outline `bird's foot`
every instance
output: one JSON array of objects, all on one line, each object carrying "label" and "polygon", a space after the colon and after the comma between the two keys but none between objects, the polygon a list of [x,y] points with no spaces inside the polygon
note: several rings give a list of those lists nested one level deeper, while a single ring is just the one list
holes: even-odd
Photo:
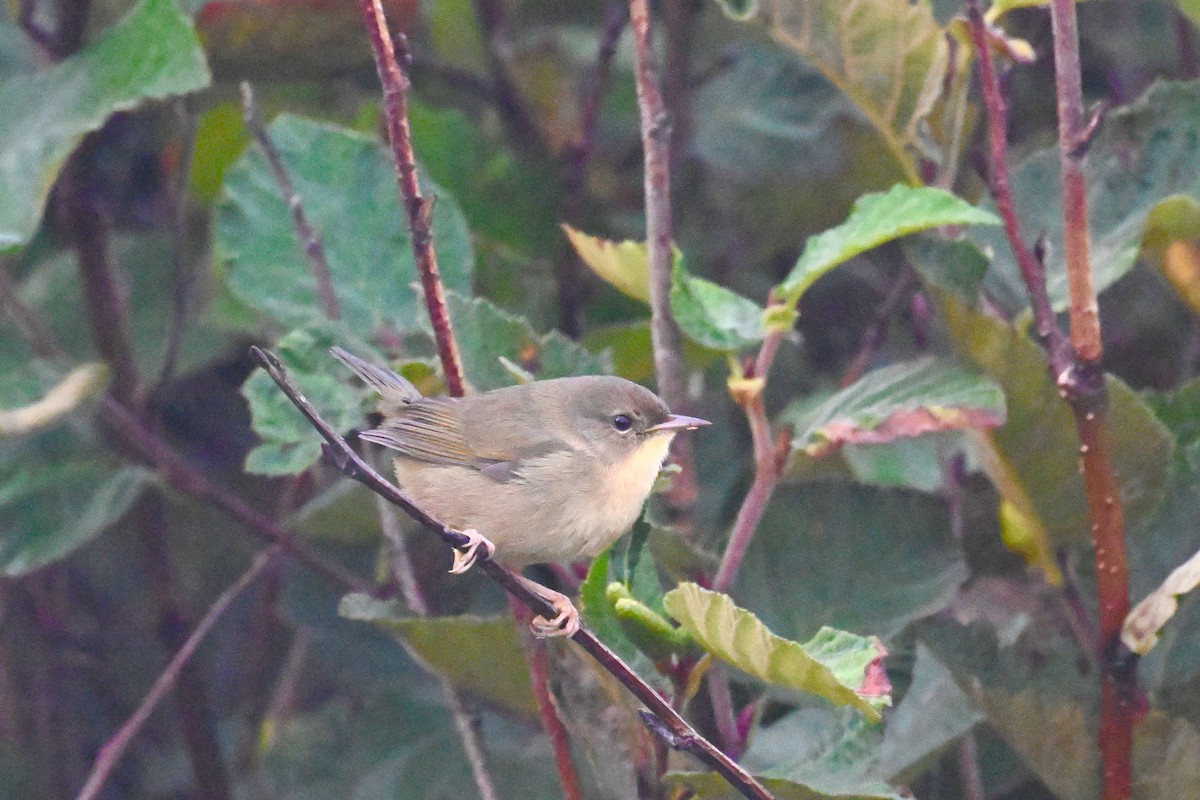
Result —
[{"label": "bird's foot", "polygon": [[486,552],[486,558],[491,559],[496,549],[493,543],[473,529],[460,531],[469,541],[461,548],[455,548],[452,568],[448,571],[452,574],[462,574],[469,570],[476,560],[478,549],[482,546]]},{"label": "bird's foot", "polygon": [[557,615],[550,619],[540,615],[535,617],[530,624],[530,628],[538,638],[571,637],[580,629],[579,612],[567,596],[521,576],[522,582],[552,607]]}]

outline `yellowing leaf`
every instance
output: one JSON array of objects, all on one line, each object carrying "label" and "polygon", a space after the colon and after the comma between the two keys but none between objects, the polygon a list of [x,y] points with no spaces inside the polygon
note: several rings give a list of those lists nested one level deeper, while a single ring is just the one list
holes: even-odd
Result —
[{"label": "yellowing leaf", "polygon": [[563,223],[563,229],[580,258],[598,275],[620,291],[633,299],[649,303],[649,261],[646,243],[631,241],[615,242],[592,236]]},{"label": "yellowing leaf", "polygon": [[8,410],[0,409],[0,436],[7,436],[25,434],[47,426],[76,409],[80,404],[99,393],[106,382],[108,370],[102,363],[88,363],[76,368],[53,387],[38,401],[20,408]]},{"label": "yellowing leaf", "polygon": [[865,637],[824,627],[808,642],[803,645],[775,635],[752,613],[735,605],[727,595],[707,590],[693,583],[683,583],[663,597],[666,609],[697,642],[712,654],[751,675],[769,683],[818,695],[837,705],[852,705],[873,721],[881,720],[880,707],[890,704],[890,686],[882,667],[882,659],[886,652],[877,637]]}]

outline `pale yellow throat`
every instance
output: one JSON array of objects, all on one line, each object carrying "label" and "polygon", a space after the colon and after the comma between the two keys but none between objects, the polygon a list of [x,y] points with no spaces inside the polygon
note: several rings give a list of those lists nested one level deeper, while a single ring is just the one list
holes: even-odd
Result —
[{"label": "pale yellow throat", "polygon": [[652,435],[635,451],[608,469],[606,495],[609,499],[609,512],[612,516],[614,524],[627,526],[632,525],[649,493],[667,455],[674,433],[660,433]]}]

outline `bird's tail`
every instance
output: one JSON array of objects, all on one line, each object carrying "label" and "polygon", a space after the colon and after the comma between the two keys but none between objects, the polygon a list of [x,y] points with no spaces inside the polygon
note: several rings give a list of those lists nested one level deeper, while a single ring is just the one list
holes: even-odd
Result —
[{"label": "bird's tail", "polygon": [[329,351],[335,358],[348,367],[380,394],[384,402],[395,401],[411,403],[423,396],[415,385],[403,377],[388,369],[367,362],[340,347],[335,346]]}]

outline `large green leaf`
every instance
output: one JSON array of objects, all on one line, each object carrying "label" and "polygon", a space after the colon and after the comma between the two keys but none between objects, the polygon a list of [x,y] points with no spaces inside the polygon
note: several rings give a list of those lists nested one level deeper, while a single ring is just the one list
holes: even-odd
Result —
[{"label": "large green leaf", "polygon": [[147,100],[188,93],[209,85],[210,75],[190,20],[179,11],[172,0],[145,0],[89,47],[51,68],[30,76],[18,76],[0,85],[0,186],[0,252],[26,244],[38,226],[49,191],[70,154],[87,133],[96,130],[115,112],[129,110]]},{"label": "large green leaf", "polygon": [[923,434],[972,427],[996,427],[1004,422],[1004,397],[999,387],[989,379],[956,363],[929,358],[898,364],[873,371],[801,417],[789,419],[795,432],[791,446],[812,455],[823,455],[846,443],[882,443]]},{"label": "large green leaf", "polygon": [[[310,222],[321,236],[344,323],[364,337],[380,331],[410,332],[421,329],[425,315],[423,303],[414,285],[418,278],[405,214],[400,205],[391,155],[374,140],[356,132],[282,114],[267,128],[287,168]],[[243,303],[287,327],[299,327],[325,316],[315,279],[295,234],[291,215],[264,157],[255,146],[226,172],[224,198],[218,203],[215,227],[215,248],[229,287]],[[432,219],[433,237],[443,281],[448,290],[468,291],[475,262],[465,219],[452,198],[422,176],[424,194],[438,196]]]},{"label": "large green leaf", "polygon": [[94,539],[126,513],[146,485],[150,474],[142,468],[120,465],[93,453],[71,430],[61,429],[34,436],[5,440],[0,446],[0,516],[4,521],[0,531],[0,574],[15,577],[60,560]]},{"label": "large green leaf", "polygon": [[486,618],[469,616],[421,618],[405,614],[396,601],[379,601],[362,593],[344,596],[339,606],[339,614],[347,619],[373,623],[396,637],[425,664],[460,688],[482,697],[499,707],[532,717],[538,712],[516,624],[510,615]]},{"label": "large green leaf", "polygon": [[[882,734],[879,728],[851,712],[810,708],[792,712],[758,731],[740,762],[780,800],[897,800],[904,796],[880,775],[878,757]],[[686,785],[696,789],[695,797],[705,800],[734,800],[741,797],[725,780],[714,773],[673,772],[666,776],[672,786]]]},{"label": "large green leaf", "polygon": [[750,608],[773,630],[798,641],[810,637],[823,625],[889,638],[911,620],[944,608],[969,573],[952,536],[944,502],[914,491],[888,490],[847,483],[816,483],[797,486],[783,485],[776,491],[744,559],[733,594],[743,606]]},{"label": "large green leaf", "polygon": [[[918,182],[917,155],[929,147],[927,122],[940,103],[954,104],[965,87],[964,74],[969,55],[965,47],[951,48],[944,30],[935,20],[928,3],[905,0],[882,0],[868,4],[849,4],[835,0],[717,0],[734,19],[760,18],[775,39],[811,64],[854,103],[913,184]],[[943,97],[943,88],[951,58],[955,61],[950,96]],[[952,137],[944,132],[944,142]]]},{"label": "large green leaf", "polygon": [[[1014,477],[1054,541],[1061,544],[1087,542],[1090,530],[1082,479],[1079,469],[1078,437],[1072,416],[1049,375],[1042,350],[1022,332],[940,290],[931,290],[951,339],[960,354],[1002,386],[1008,405],[1008,421],[993,433],[999,461],[988,468]],[[1137,533],[1157,506],[1165,487],[1173,443],[1170,435],[1142,400],[1119,379],[1108,376],[1110,446],[1129,530]],[[993,479],[1002,489],[1008,479],[992,474]]]},{"label": "large green leaf", "polygon": [[515,383],[513,372],[500,361],[501,357],[539,379],[607,373],[612,371],[607,353],[594,354],[555,331],[542,335],[537,334],[527,320],[499,308],[484,298],[468,298],[449,292],[448,301],[451,318],[468,380],[477,390],[488,390]]},{"label": "large green leaf", "polygon": [[879,708],[891,702],[886,678],[879,678],[884,651],[877,638],[860,636],[824,627],[804,645],[776,636],[752,613],[736,606],[728,596],[707,590],[691,583],[683,583],[663,597],[666,609],[694,639],[714,655],[765,682],[823,697],[836,705],[848,705],[857,708],[873,721],[881,720]]},{"label": "large green leaf", "polygon": [[978,208],[943,190],[930,187],[915,188],[899,184],[886,192],[872,193],[859,198],[845,222],[809,239],[801,256],[780,287],[783,298],[794,304],[816,280],[833,268],[857,255],[887,242],[915,232],[948,225],[1000,225],[1000,219],[991,212]]},{"label": "large green leaf", "polygon": [[[1083,165],[1087,186],[1093,280],[1098,291],[1112,284],[1134,266],[1148,218],[1158,204],[1177,194],[1200,199],[1200,143],[1193,134],[1200,123],[1200,82],[1154,84],[1138,102],[1106,115],[1103,126],[1091,142]],[[1016,209],[1026,238],[1045,235],[1051,244],[1045,257],[1047,290],[1056,309],[1065,309],[1068,297],[1063,241],[1059,150],[1055,147],[1038,152],[1013,170],[1011,179]],[[973,229],[968,235],[995,258],[984,287],[1003,308],[1013,313],[1028,307],[1028,295],[1003,230]]]}]

